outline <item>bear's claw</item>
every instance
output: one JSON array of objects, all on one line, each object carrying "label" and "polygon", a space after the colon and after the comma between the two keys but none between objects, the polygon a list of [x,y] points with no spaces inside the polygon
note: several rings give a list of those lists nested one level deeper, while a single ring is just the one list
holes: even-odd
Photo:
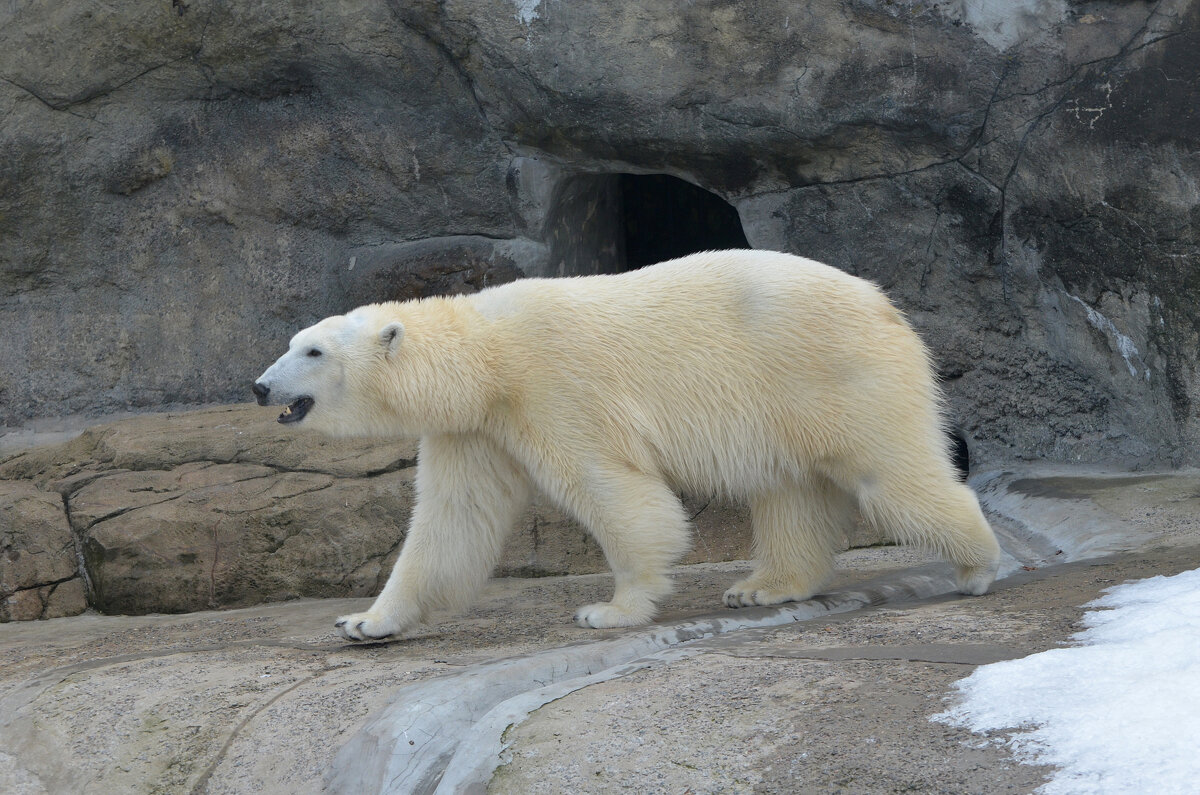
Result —
[{"label": "bear's claw", "polygon": [[748,581],[741,581],[726,591],[723,597],[724,604],[731,608],[774,605],[789,602],[797,602],[804,601],[812,596],[812,590],[799,587],[785,590],[766,589]]},{"label": "bear's claw", "polygon": [[357,641],[371,641],[384,639],[397,634],[401,629],[396,622],[385,618],[368,613],[361,613],[339,617],[335,625],[340,634],[347,639]]},{"label": "bear's claw", "polygon": [[650,622],[651,616],[643,616],[612,603],[596,603],[579,608],[575,613],[574,620],[577,625],[586,628],[606,628],[636,626]]}]

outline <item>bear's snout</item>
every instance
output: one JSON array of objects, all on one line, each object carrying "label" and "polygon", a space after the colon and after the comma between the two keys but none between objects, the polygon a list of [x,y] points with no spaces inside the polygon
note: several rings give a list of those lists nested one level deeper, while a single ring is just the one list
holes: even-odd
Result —
[{"label": "bear's snout", "polygon": [[256,397],[258,405],[264,406],[268,405],[268,396],[270,392],[270,388],[259,382],[255,382],[252,386],[252,391]]}]

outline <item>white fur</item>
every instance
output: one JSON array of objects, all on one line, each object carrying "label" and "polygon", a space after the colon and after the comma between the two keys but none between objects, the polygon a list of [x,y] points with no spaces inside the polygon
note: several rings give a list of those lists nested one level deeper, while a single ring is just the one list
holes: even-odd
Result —
[{"label": "white fur", "polygon": [[505,539],[536,486],[587,527],[603,548],[616,578],[613,601],[580,608],[575,619],[586,627],[624,626],[649,622],[671,586],[667,571],[689,546],[688,523],[674,488],[747,500],[752,509],[757,569],[724,595],[730,607],[808,599],[830,575],[833,551],[855,507],[895,539],[935,549],[957,565],[960,590],[985,593],[997,569],[999,548],[973,493],[955,479],[939,417],[939,396],[923,344],[875,285],[813,261],[766,251],[701,253],[623,275],[521,281],[466,296],[367,306],[304,330],[259,382],[281,403],[308,394],[316,401],[302,425],[336,435],[420,436],[418,495],[409,534],[392,576],[369,611],[339,619],[341,632],[356,640],[401,633],[437,609],[469,603],[498,560]]}]

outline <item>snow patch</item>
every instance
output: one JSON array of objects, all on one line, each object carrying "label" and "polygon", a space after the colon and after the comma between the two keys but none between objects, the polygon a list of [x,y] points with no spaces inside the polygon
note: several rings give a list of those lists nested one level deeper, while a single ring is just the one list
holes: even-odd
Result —
[{"label": "snow patch", "polygon": [[1072,637],[1079,645],[981,667],[956,685],[962,703],[931,719],[977,732],[1000,730],[1015,732],[1008,741],[1021,761],[1059,768],[1039,791],[1048,795],[1099,793],[1106,795],[1193,792],[1200,773],[1200,756],[1195,751],[1195,738],[1200,735],[1200,569],[1169,577],[1161,576],[1106,589],[1106,595],[1088,604],[1083,623],[1088,628]]}]

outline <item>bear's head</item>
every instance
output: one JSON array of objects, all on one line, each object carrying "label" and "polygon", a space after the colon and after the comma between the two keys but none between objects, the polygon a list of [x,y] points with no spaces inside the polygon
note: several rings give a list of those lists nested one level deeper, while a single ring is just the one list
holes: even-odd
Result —
[{"label": "bear's head", "polygon": [[290,341],[288,350],[255,381],[252,388],[259,405],[285,405],[278,419],[279,423],[294,424],[336,436],[377,435],[392,430],[381,426],[386,401],[379,401],[379,375],[388,359],[398,356],[404,334],[404,326],[400,321],[382,319],[368,307],[344,315],[330,317],[297,333]]}]

